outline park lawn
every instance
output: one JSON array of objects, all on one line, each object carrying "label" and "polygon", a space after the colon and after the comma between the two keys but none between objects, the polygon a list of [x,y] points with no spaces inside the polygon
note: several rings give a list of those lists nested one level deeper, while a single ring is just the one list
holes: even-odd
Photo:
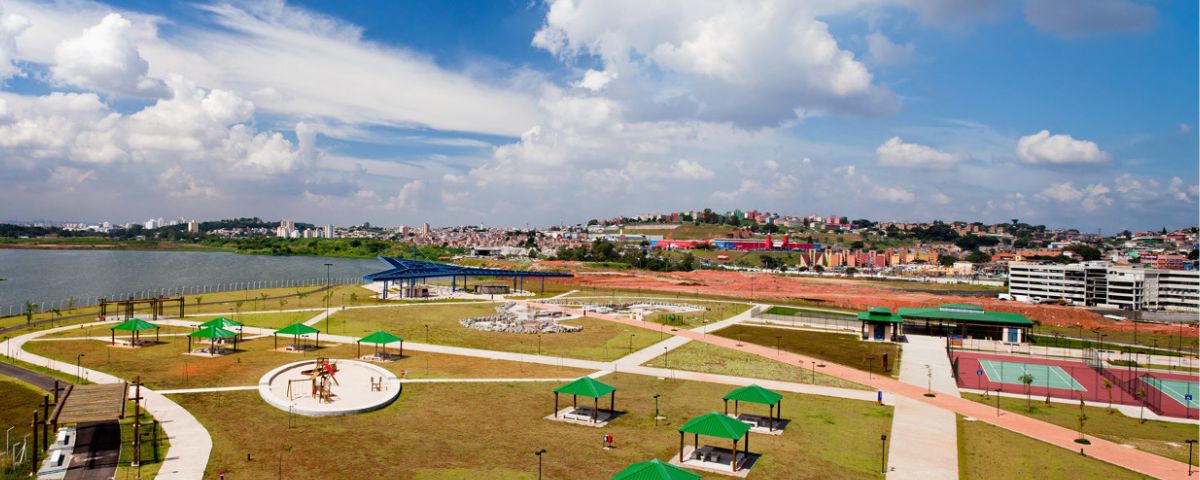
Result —
[{"label": "park lawn", "polygon": [[648,346],[664,338],[663,333],[592,318],[581,318],[562,321],[568,325],[579,325],[585,327],[580,332],[536,335],[481,331],[462,326],[459,321],[465,318],[495,314],[496,303],[424,305],[394,308],[352,309],[335,313],[332,318],[332,333],[358,337],[380,330],[385,330],[411,341],[444,345],[531,354],[554,356],[604,361],[610,361],[628,353]]},{"label": "park lawn", "polygon": [[[260,313],[234,315],[227,317],[239,322],[249,327],[256,327],[272,329],[279,329],[295,323],[302,323],[311,319],[319,315],[325,311],[321,310],[308,310],[308,311]],[[318,322],[317,328],[323,328],[323,322]],[[207,317],[202,319],[196,319],[206,321],[212,319]]]},{"label": "park lawn", "polygon": [[[1135,332],[1131,330],[1127,331],[1104,330],[1104,341],[1139,345],[1177,351],[1181,349],[1187,352],[1195,352],[1200,346],[1200,337],[1196,336],[1196,326],[1185,326],[1176,334],[1137,332],[1135,342]],[[1051,336],[1057,334],[1072,337],[1079,337],[1081,331],[1074,327],[1065,327],[1049,325],[1039,325],[1033,329],[1035,333]],[[1124,351],[1123,347],[1116,345],[1106,345],[1105,349]],[[1095,334],[1084,329],[1082,336],[1094,338]]]},{"label": "park lawn", "polygon": [[777,306],[772,306],[763,313],[770,314],[788,316],[793,316],[802,315],[807,313],[825,315],[843,315],[849,317],[855,316],[853,312],[842,309],[836,309],[832,308],[828,310],[822,310],[807,308]]},{"label": "park lawn", "polygon": [[1137,473],[1093,458],[1082,456],[1077,452],[1049,445],[1040,441],[979,421],[968,421],[958,415],[957,423],[959,478],[986,478],[990,480],[1021,480],[1033,478],[1051,480],[1070,480],[1087,478],[1111,480],[1148,478]]},{"label": "park lawn", "polygon": [[692,341],[666,354],[655,358],[644,364],[646,366],[677,369],[697,372],[747,377],[801,383],[814,383],[827,386],[867,390],[872,390],[862,385],[818,372],[814,375],[811,369],[793,365],[760,356],[701,342]]},{"label": "park lawn", "polygon": [[661,299],[661,300],[678,299],[691,299],[714,300],[736,302],[749,302],[783,304],[793,306],[829,308],[836,309],[836,307],[827,307],[825,302],[799,298],[786,299],[745,296],[716,295],[649,289],[599,288],[591,286],[576,286],[577,291],[565,296],[570,298],[583,297],[617,297],[622,296]]},{"label": "park lawn", "polygon": [[693,328],[701,327],[707,323],[714,323],[742,313],[752,307],[747,304],[723,302],[695,302],[689,304],[705,309],[705,311],[695,312],[674,313],[660,312],[653,313],[645,317],[645,321],[662,324],[674,327]]},{"label": "park lawn", "polygon": [[[1107,408],[1084,406],[1085,419],[1084,433],[1122,444],[1132,445],[1143,451],[1187,463],[1189,450],[1183,440],[1197,438],[1197,429],[1195,425],[1158,421],[1141,421],[1137,418],[1132,418],[1114,410],[1110,412]],[[1027,399],[1001,397],[1000,408],[1074,430],[1079,428],[1078,420],[1079,406],[1054,402],[1047,404],[1034,396],[1031,403],[1032,413],[1027,407]],[[964,393],[963,398],[995,405],[994,396],[986,400],[983,395]]]},{"label": "park lawn", "polygon": [[780,327],[767,327],[738,324],[710,333],[720,336],[762,346],[778,348],[782,350],[864,370],[879,368],[880,356],[886,353],[889,357],[889,363],[892,367],[890,374],[896,377],[899,373],[900,347],[894,343],[862,341],[857,334],[821,332]]},{"label": "park lawn", "polygon": [[[216,292],[185,296],[187,314],[233,312],[237,310],[244,312],[325,307],[325,295],[329,294],[329,306],[334,307],[345,305],[370,305],[379,303],[373,297],[376,293],[359,285],[347,285],[333,286],[329,292],[320,292],[322,285],[310,286],[241,290],[224,292]],[[170,304],[166,310],[171,313]]]},{"label": "park lawn", "polygon": [[141,437],[140,452],[141,468],[131,467],[134,452],[133,445],[134,431],[133,402],[129,402],[126,409],[127,417],[120,420],[122,445],[118,462],[118,467],[114,478],[155,478],[170,446],[170,441],[160,425],[151,423],[154,418],[144,410],[139,411],[139,417],[143,424],[139,432]]},{"label": "park lawn", "polygon": [[[9,434],[13,442],[21,441],[31,434],[30,426],[32,419],[32,412],[41,408],[44,392],[33,386],[6,376],[0,376],[0,430],[6,430],[10,427],[15,427]],[[9,465],[10,458],[0,458],[0,479],[6,479],[29,478],[29,457],[27,453],[26,461],[21,468],[14,472],[6,474],[4,471]],[[45,457],[42,453],[38,457]]]},{"label": "park lawn", "polygon": [[[600,429],[543,420],[553,406],[552,383],[513,383],[407,384],[395,404],[376,412],[335,418],[294,417],[294,428],[288,428],[288,413],[265,404],[255,392],[200,393],[171,396],[208,428],[214,444],[207,477],[224,470],[231,478],[273,478],[282,464],[283,477],[342,478],[346,471],[373,478],[536,478],[537,459],[532,452],[545,447],[544,478],[608,478],[631,463],[677,455],[679,446],[678,427],[694,416],[722,409],[721,397],[732,387],[707,383],[665,380],[624,373],[605,376],[601,379],[617,388],[616,407],[627,414]],[[750,451],[763,455],[751,474],[756,479],[880,478],[877,434],[889,433],[893,409],[871,403],[809,395],[785,394],[785,417],[793,422],[782,436],[751,434]],[[655,394],[661,394],[659,409],[669,419],[654,427]],[[600,433],[613,434],[617,449],[601,450]],[[709,439],[708,444],[724,445],[726,441]],[[560,398],[560,406],[570,405],[570,398]],[[256,428],[244,428],[251,417]]]},{"label": "park lawn", "polygon": [[[87,326],[81,324],[77,328],[65,330],[44,335],[39,338],[61,338],[84,337],[98,337],[111,338],[112,331],[111,328],[120,322],[106,322],[106,323]],[[189,333],[195,330],[190,328],[165,325],[161,325],[157,333],[161,335]],[[141,340],[153,340],[155,333],[154,329],[140,332]],[[116,331],[117,340],[123,339],[128,340],[130,337],[130,332],[126,331]],[[148,319],[144,319],[147,321],[153,322]]]},{"label": "park lawn", "polygon": [[[170,341],[154,346],[135,349],[109,347],[106,343],[97,341],[61,341],[31,342],[24,345],[30,352],[71,365],[75,362],[77,353],[83,353],[82,366],[132,381],[138,375],[150,389],[169,389],[256,385],[265,373],[283,364],[313,358],[318,355],[333,358],[355,358],[358,352],[356,345],[323,343],[319,351],[306,354],[273,351],[273,338],[269,337],[239,342],[239,353],[215,357],[185,355],[186,339],[172,336]],[[407,371],[409,378],[515,377],[562,378],[580,376],[591,371],[552,366],[481,359],[434,353],[418,352],[405,348],[406,357],[398,361],[380,363],[383,367],[397,373]],[[363,345],[362,354],[374,352],[374,346]],[[291,337],[280,337],[280,347],[291,341]],[[396,353],[396,345],[389,346],[389,352]]]}]

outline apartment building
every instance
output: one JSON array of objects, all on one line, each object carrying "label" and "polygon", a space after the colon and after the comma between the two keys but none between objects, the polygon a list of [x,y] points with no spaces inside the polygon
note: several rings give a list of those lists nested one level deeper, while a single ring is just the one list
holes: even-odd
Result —
[{"label": "apartment building", "polygon": [[1114,266],[1106,262],[1089,262],[1070,264],[1045,264],[1022,262],[1011,262],[1009,266],[1009,292],[1015,299],[1030,300],[1060,300],[1076,305],[1112,307],[1130,310],[1167,310],[1200,311],[1200,271],[1150,269]]}]

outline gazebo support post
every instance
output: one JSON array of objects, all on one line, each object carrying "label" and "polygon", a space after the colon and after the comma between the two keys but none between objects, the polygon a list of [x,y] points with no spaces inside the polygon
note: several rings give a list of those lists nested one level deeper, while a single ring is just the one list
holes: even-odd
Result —
[{"label": "gazebo support post", "polygon": [[683,460],[684,440],[684,432],[680,431],[680,443],[679,456],[679,460],[682,464]]},{"label": "gazebo support post", "polygon": [[770,429],[768,430],[774,431],[775,419],[774,405],[769,405],[769,411]]},{"label": "gazebo support post", "polygon": [[110,329],[111,335],[111,345],[115,345],[115,329]]},{"label": "gazebo support post", "polygon": [[[745,436],[743,445],[744,447],[744,459],[748,460],[749,450],[748,445],[749,443],[750,433],[748,430]],[[736,451],[735,453],[735,464],[736,462]]]},{"label": "gazebo support post", "polygon": [[730,468],[733,472],[737,472],[738,468],[738,440],[733,440],[733,460],[730,461]]},{"label": "gazebo support post", "polygon": [[554,418],[557,418],[557,414],[559,402],[558,403],[559,397],[558,392],[554,392],[555,403],[554,410],[553,414]]},{"label": "gazebo support post", "polygon": [[726,398],[724,401],[723,399],[724,405],[724,414],[727,415],[728,415],[728,401]]},{"label": "gazebo support post", "polygon": [[739,415],[739,400],[736,400],[735,398],[735,416]]},{"label": "gazebo support post", "polygon": [[188,344],[187,351],[186,353],[190,354],[192,350],[192,339],[190,335],[187,338]]},{"label": "gazebo support post", "polygon": [[610,395],[610,418],[614,416],[615,416],[615,389]]},{"label": "gazebo support post", "polygon": [[155,331],[156,333],[155,338],[155,342],[156,344],[159,343],[160,339],[159,335],[160,331],[160,328],[156,328]]},{"label": "gazebo support post", "polygon": [[403,357],[403,340],[400,341],[399,356],[402,357]]},{"label": "gazebo support post", "polygon": [[595,423],[597,422],[598,414],[598,397],[594,397],[594,405],[592,418],[592,422]]},{"label": "gazebo support post", "polygon": [[779,399],[777,403],[776,414],[776,418],[779,422],[781,427],[782,421],[782,399]]},{"label": "gazebo support post", "polygon": [[356,342],[356,358],[361,358],[361,341],[357,341],[359,342]]}]

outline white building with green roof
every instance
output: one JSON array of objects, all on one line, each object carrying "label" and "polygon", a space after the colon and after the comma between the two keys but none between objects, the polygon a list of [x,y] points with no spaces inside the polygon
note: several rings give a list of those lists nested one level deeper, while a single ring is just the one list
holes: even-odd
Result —
[{"label": "white building with green roof", "polygon": [[1034,322],[1019,314],[985,311],[982,306],[967,304],[943,304],[936,308],[899,308],[896,313],[903,320],[904,330],[909,333],[918,333],[969,338],[998,340],[1010,343],[1023,343],[1027,341],[1028,330],[1034,326]]}]

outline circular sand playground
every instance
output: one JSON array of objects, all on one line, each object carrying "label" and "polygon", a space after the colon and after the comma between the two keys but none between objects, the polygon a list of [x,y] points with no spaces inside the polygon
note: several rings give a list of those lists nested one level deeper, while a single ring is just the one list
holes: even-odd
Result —
[{"label": "circular sand playground", "polygon": [[284,365],[268,372],[260,379],[258,390],[263,399],[276,408],[305,416],[337,416],[363,413],[383,408],[395,400],[401,391],[400,381],[396,375],[376,365],[360,361],[335,359],[310,359]]}]

